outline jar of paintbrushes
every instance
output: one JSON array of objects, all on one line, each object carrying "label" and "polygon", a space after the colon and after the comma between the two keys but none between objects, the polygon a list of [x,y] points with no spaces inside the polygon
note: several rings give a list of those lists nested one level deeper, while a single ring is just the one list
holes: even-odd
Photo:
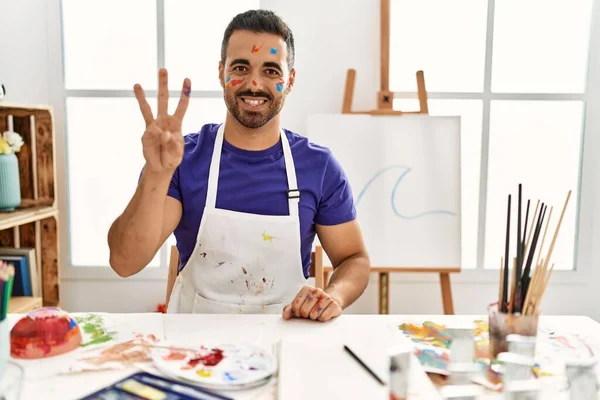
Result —
[{"label": "jar of paintbrushes", "polygon": [[560,216],[549,244],[547,252],[542,254],[552,215],[552,206],[548,212],[548,206],[538,200],[530,220],[530,210],[531,200],[527,201],[524,220],[522,217],[522,185],[519,183],[516,222],[516,256],[511,257],[510,251],[511,235],[511,195],[508,195],[508,200],[505,249],[500,265],[500,278],[498,294],[498,301],[488,306],[490,359],[493,361],[497,359],[498,354],[510,351],[508,341],[509,335],[518,335],[529,343],[533,342],[534,349],[537,335],[539,316],[541,312],[541,305],[554,265],[549,267],[552,255],[571,193],[569,190]]}]

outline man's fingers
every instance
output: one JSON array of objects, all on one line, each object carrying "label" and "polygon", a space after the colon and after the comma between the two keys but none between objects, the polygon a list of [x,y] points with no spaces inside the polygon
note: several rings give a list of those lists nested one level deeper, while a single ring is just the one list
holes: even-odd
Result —
[{"label": "man's fingers", "polygon": [[154,119],[151,108],[147,102],[143,88],[137,83],[134,87],[134,93],[137,100],[144,119],[147,127]]},{"label": "man's fingers", "polygon": [[284,307],[282,315],[283,319],[284,319],[288,320],[292,318],[292,306],[290,305],[288,305]]},{"label": "man's fingers", "polygon": [[292,303],[292,312],[294,316],[300,317],[301,315],[301,309],[305,301],[307,296],[310,292],[310,288],[306,287],[303,287],[296,296]]},{"label": "man's fingers", "polygon": [[145,133],[142,137],[142,141],[143,143],[160,145],[161,144],[164,133],[155,123],[151,123],[146,129]]},{"label": "man's fingers", "polygon": [[180,97],[179,103],[175,112],[174,115],[177,119],[182,120],[187,110],[191,93],[191,81],[187,77],[184,81]]},{"label": "man's fingers", "polygon": [[168,112],[168,74],[166,68],[160,68],[159,71],[159,76],[158,99],[158,117],[166,117]]},{"label": "man's fingers", "polygon": [[310,318],[313,320],[318,320],[321,316],[324,311],[329,305],[333,300],[327,296],[323,296],[314,306],[311,312],[310,313]]},{"label": "man's fingers", "polygon": [[178,156],[183,152],[183,135],[179,132],[170,132],[165,132],[166,138],[163,143],[163,145],[167,152],[173,155]]},{"label": "man's fingers", "polygon": [[317,290],[318,289],[314,289],[309,291],[309,292],[306,296],[305,300],[300,310],[300,315],[304,318],[309,318],[311,312],[313,308],[321,298]]},{"label": "man's fingers", "polygon": [[319,318],[317,319],[320,321],[327,321],[331,319],[340,315],[340,312],[339,307],[335,301],[331,301],[327,307],[323,310]]}]

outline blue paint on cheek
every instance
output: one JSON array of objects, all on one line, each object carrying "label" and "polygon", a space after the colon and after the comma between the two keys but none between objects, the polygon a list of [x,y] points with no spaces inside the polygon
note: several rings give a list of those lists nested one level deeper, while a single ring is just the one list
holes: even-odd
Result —
[{"label": "blue paint on cheek", "polygon": [[232,77],[227,77],[226,80],[226,82],[230,82],[231,78]]},{"label": "blue paint on cheek", "polygon": [[277,54],[277,49],[273,48],[271,48],[270,51],[271,54]]},{"label": "blue paint on cheek", "polygon": [[276,86],[277,91],[282,92],[283,90],[283,85],[279,83],[277,83]]}]

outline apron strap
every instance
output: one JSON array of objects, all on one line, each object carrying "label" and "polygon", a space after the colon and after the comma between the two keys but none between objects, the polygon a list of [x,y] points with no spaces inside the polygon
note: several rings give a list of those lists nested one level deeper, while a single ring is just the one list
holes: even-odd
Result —
[{"label": "apron strap", "polygon": [[224,122],[219,128],[216,137],[210,166],[206,200],[206,204],[205,207],[209,209],[216,209],[216,199],[221,158],[224,136]]},{"label": "apron strap", "polygon": [[[299,216],[298,206],[300,198],[300,192],[298,188],[295,167],[290,146],[285,133],[282,128],[280,134],[283,150],[284,160],[287,178],[288,188],[289,216]],[[224,122],[219,128],[216,137],[210,166],[206,202],[206,207],[212,209],[216,209],[216,198],[221,157],[224,138]]]},{"label": "apron strap", "polygon": [[298,206],[300,198],[300,192],[298,187],[294,163],[291,150],[287,136],[282,128],[280,134],[282,143],[285,166],[288,184],[288,192],[289,214],[291,216],[298,216],[299,214]]}]

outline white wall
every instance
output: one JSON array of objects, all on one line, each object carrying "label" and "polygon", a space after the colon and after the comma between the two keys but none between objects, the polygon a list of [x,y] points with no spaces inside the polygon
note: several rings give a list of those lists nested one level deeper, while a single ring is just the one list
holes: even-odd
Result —
[{"label": "white wall", "polygon": [[[346,71],[355,67],[357,74],[354,109],[374,109],[379,79],[379,10],[377,1],[369,0],[301,1],[263,0],[261,6],[277,11],[293,28],[297,46],[297,83],[283,113],[286,127],[304,134],[306,116],[312,112],[340,112]],[[56,111],[63,109],[56,82],[60,81],[60,68],[48,62],[48,51],[56,50],[60,37],[57,8],[58,0],[0,0],[0,15],[7,16],[0,25],[0,82],[7,84],[8,94],[7,102],[52,104]],[[588,134],[585,140],[582,184],[581,215],[578,260],[579,268],[585,273],[578,282],[561,281],[555,275],[545,298],[545,314],[584,314],[600,320],[600,274],[595,267],[600,261],[600,251],[593,249],[592,244],[597,243],[600,214],[592,211],[598,199],[596,192],[600,184],[597,159],[600,155],[600,142],[594,134]],[[62,307],[72,311],[151,311],[164,297],[165,281],[131,279],[126,280],[62,279]],[[434,277],[398,276],[392,277],[391,298],[391,312],[406,314],[442,314],[439,284]],[[459,275],[453,282],[455,312],[462,314],[481,314],[497,292],[497,283],[489,280],[477,280]],[[595,31],[593,38],[589,79],[593,89],[588,104],[587,128],[589,132],[598,132],[600,128],[600,115],[590,110],[600,110],[600,32]],[[347,312],[370,313],[377,311],[375,276],[367,291]],[[59,171],[64,172],[64,137],[61,114],[56,116]],[[61,211],[64,217],[66,205],[64,184],[59,184]],[[67,263],[65,228],[62,238],[63,245],[62,264]],[[596,10],[595,20],[600,22],[600,10]]]}]

